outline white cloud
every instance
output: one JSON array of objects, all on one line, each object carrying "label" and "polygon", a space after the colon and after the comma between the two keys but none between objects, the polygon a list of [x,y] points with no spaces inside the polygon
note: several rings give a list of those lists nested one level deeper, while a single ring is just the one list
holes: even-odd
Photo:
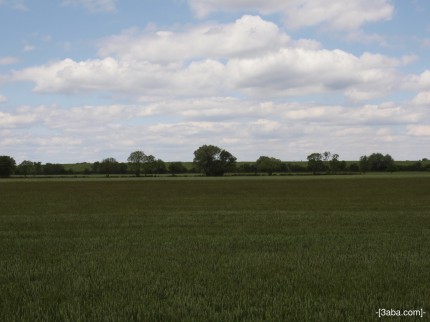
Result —
[{"label": "white cloud", "polygon": [[206,24],[189,28],[181,32],[165,31],[146,32],[141,34],[134,30],[127,31],[120,35],[108,38],[101,43],[99,54],[103,57],[115,56],[128,61],[148,61],[162,63],[206,58],[215,59],[225,58],[257,56],[267,52],[278,50],[289,43],[291,37],[279,30],[276,24],[264,20],[257,16],[244,16],[230,24]]},{"label": "white cloud", "polygon": [[413,104],[414,103],[418,105],[430,105],[430,91],[426,92],[421,92],[416,95],[413,100]]},{"label": "white cloud", "polygon": [[[409,75],[405,78],[405,82],[402,87],[406,90],[417,92],[428,92],[430,91],[430,70],[425,70],[425,71],[418,75],[414,74]],[[417,94],[417,100],[420,95],[420,93]],[[422,94],[421,100],[425,94]]]},{"label": "white cloud", "polygon": [[18,113],[15,114],[13,113],[0,112],[0,127],[3,129],[9,128],[13,128],[28,125],[34,123],[37,119],[35,115],[34,114],[26,115],[25,115]]},{"label": "white cloud", "polygon": [[81,6],[85,8],[87,10],[94,13],[99,12],[111,12],[116,11],[116,4],[117,0],[62,0],[62,4],[66,6]]},{"label": "white cloud", "polygon": [[[429,128],[425,123],[429,112],[424,109],[401,106],[391,103],[358,106],[326,105],[303,103],[287,103],[263,102],[227,97],[187,99],[166,99],[135,105],[78,106],[70,109],[54,106],[21,107],[11,112],[0,114],[0,146],[8,151],[21,151],[31,146],[33,150],[41,152],[42,161],[56,162],[61,159],[65,162],[99,160],[110,155],[122,161],[135,149],[140,149],[166,160],[191,160],[193,151],[202,144],[215,144],[228,149],[241,160],[254,160],[261,154],[273,155],[286,160],[305,159],[306,155],[314,151],[327,150],[340,153],[342,158],[354,159],[363,154],[379,151],[392,154],[396,158],[411,158],[411,147],[407,140],[409,135],[424,136]],[[39,130],[32,132],[33,127]]]},{"label": "white cloud", "polygon": [[321,25],[321,24],[333,29],[346,30],[351,30],[358,29],[363,25],[367,23],[390,19],[394,12],[394,8],[390,1],[386,0],[327,0],[323,1],[317,0],[286,0],[282,1],[272,0],[253,0],[249,1],[239,0],[188,0],[190,6],[198,17],[202,18],[216,11],[248,11],[257,12],[263,14],[270,14],[279,12],[285,15],[285,23],[290,27],[297,28]]},{"label": "white cloud", "polygon": [[0,5],[6,5],[15,10],[23,11],[27,11],[29,10],[22,0],[1,0],[0,3]]},{"label": "white cloud", "polygon": [[103,58],[78,61],[68,59],[15,72],[12,79],[17,80],[28,80],[37,83],[33,91],[49,93],[78,93],[92,91],[107,91],[115,93],[124,93],[150,97],[165,96],[176,97],[199,96],[223,96],[237,93],[254,97],[304,95],[308,94],[331,93],[343,94],[353,100],[365,100],[380,97],[396,89],[401,81],[397,68],[411,62],[414,57],[408,56],[398,59],[376,54],[365,53],[359,57],[344,51],[321,49],[319,43],[312,40],[292,40],[273,23],[262,20],[260,17],[245,16],[231,24],[205,25],[188,28],[182,32],[162,31],[147,32],[142,35],[135,33],[127,33],[107,39],[102,42],[99,53]]},{"label": "white cloud", "polygon": [[279,96],[300,95],[343,91],[347,97],[356,100],[366,99],[383,96],[392,90],[398,78],[395,71],[395,67],[403,64],[402,60],[393,59],[380,55],[366,53],[359,57],[340,50],[309,50],[297,48],[284,48],[279,51],[261,57],[249,59],[232,59],[228,65],[231,75],[238,87],[243,89],[250,95],[275,95]]},{"label": "white cloud", "polygon": [[408,128],[408,133],[409,135],[421,137],[422,136],[429,137],[430,135],[430,125],[410,125],[406,128]]},{"label": "white cloud", "polygon": [[37,48],[34,45],[26,44],[24,45],[22,50],[25,52],[30,52],[35,50]]},{"label": "white cloud", "polygon": [[418,84],[421,89],[429,89],[430,91],[430,70],[425,70],[418,78]]},{"label": "white cloud", "polygon": [[3,65],[10,65],[15,64],[19,62],[19,59],[15,57],[9,56],[5,56],[7,57],[0,57],[0,66]]},{"label": "white cloud", "polygon": [[123,93],[145,94],[155,96],[169,96],[214,95],[223,87],[225,72],[223,63],[211,60],[197,61],[185,66],[180,64],[162,65],[141,62],[132,64],[128,62],[119,61],[113,58],[100,59],[78,62],[68,59],[43,66],[26,69],[15,73],[13,77],[14,80],[30,80],[36,82],[35,92],[46,93],[65,93],[74,94],[91,91],[109,91]]}]

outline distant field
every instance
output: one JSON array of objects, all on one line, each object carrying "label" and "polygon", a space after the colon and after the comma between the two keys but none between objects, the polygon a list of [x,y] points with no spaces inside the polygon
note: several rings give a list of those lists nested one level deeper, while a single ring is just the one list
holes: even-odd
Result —
[{"label": "distant field", "polygon": [[377,321],[377,309],[424,309],[430,316],[430,176],[377,175],[373,176],[229,178],[146,178],[81,180],[67,179],[20,179],[0,180],[0,321],[308,321]]}]

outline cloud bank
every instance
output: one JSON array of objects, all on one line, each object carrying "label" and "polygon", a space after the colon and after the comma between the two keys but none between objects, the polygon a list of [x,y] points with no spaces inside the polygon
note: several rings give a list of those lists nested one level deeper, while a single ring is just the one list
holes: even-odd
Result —
[{"label": "cloud bank", "polygon": [[[123,162],[131,151],[139,149],[168,161],[192,159],[192,152],[201,144],[215,144],[228,149],[241,160],[255,160],[260,155],[271,155],[287,160],[304,160],[309,153],[324,150],[340,153],[343,159],[357,159],[361,155],[376,152],[391,153],[395,158],[424,157],[417,154],[430,140],[429,120],[430,86],[430,71],[406,75],[402,70],[417,58],[412,55],[395,57],[368,52],[357,55],[346,50],[326,48],[315,39],[296,39],[275,23],[256,15],[245,15],[230,23],[203,23],[165,28],[130,29],[101,40],[93,57],[82,60],[67,58],[25,68],[0,76],[2,83],[31,82],[34,94],[53,94],[81,97],[91,96],[106,97],[114,103],[101,105],[77,105],[71,108],[56,104],[18,106],[0,111],[0,146],[19,160],[29,159],[28,150],[34,151],[33,158],[53,162],[88,161],[93,161],[112,156]],[[190,5],[200,18],[218,10],[248,10],[262,14],[282,12],[289,27],[298,28],[319,25],[334,29],[343,28],[354,30],[366,23],[391,18],[393,6],[387,1],[328,1],[323,9],[318,1],[189,1]],[[103,9],[115,10],[115,1],[89,2],[74,1],[74,5],[98,5]],[[344,20],[334,19],[337,10],[352,10],[356,17]],[[389,98],[401,92],[409,93],[410,97],[394,102]],[[16,63],[15,59],[7,57],[0,60],[5,65]],[[0,102],[7,106],[6,96],[0,96]],[[309,15],[312,19],[298,19],[302,15]]]}]

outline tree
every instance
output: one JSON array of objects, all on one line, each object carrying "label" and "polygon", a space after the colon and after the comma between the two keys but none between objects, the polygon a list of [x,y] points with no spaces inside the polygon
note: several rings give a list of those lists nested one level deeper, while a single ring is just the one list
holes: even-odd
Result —
[{"label": "tree", "polygon": [[380,153],[373,153],[367,157],[368,167],[369,171],[394,171],[395,169],[394,159],[388,154],[384,155]]},{"label": "tree", "polygon": [[101,163],[98,161],[97,161],[93,163],[91,167],[93,173],[97,173],[95,174],[102,172],[100,171],[101,167]]},{"label": "tree", "polygon": [[118,163],[115,158],[110,157],[110,158],[103,159],[99,166],[99,171],[102,173],[106,174],[106,177],[109,177],[111,173],[113,173],[117,172],[118,168]]},{"label": "tree", "polygon": [[155,157],[152,155],[145,155],[143,160],[143,164],[142,168],[145,176],[150,173],[154,173],[154,165],[156,161]]},{"label": "tree", "polygon": [[267,172],[270,177],[274,172],[281,171],[282,165],[282,161],[273,157],[264,156],[260,156],[257,160],[256,163],[256,167],[259,172]]},{"label": "tree", "polygon": [[325,170],[325,166],[323,162],[323,155],[319,153],[313,153],[307,156],[308,164],[308,169],[314,173],[312,174],[316,174],[318,172],[324,171]]},{"label": "tree", "polygon": [[127,160],[129,163],[131,169],[135,174],[138,178],[139,177],[144,163],[147,157],[143,151],[136,151],[131,153]]},{"label": "tree", "polygon": [[337,173],[337,171],[341,170],[343,166],[344,169],[344,166],[342,162],[340,161],[339,160],[339,155],[337,154],[333,154],[331,155],[331,159],[332,160],[328,161],[328,166],[330,170],[331,173]]},{"label": "tree", "polygon": [[34,173],[34,163],[30,161],[26,160],[25,160],[19,164],[17,168],[17,172],[25,177],[27,177],[28,174],[30,174]]},{"label": "tree", "polygon": [[368,157],[365,155],[363,156],[361,156],[359,162],[359,170],[363,173],[365,173],[370,170],[370,165]]},{"label": "tree", "polygon": [[231,153],[216,146],[212,145],[203,145],[197,149],[194,153],[194,159],[193,161],[197,168],[207,176],[222,176],[226,172],[235,170],[236,158]]},{"label": "tree", "polygon": [[58,164],[46,163],[47,164],[43,165],[43,173],[46,175],[63,175],[67,173],[67,172],[63,165],[62,164]]},{"label": "tree", "polygon": [[145,175],[148,174],[162,174],[167,172],[166,165],[164,161],[160,159],[155,159],[155,157],[151,155],[145,159],[144,167],[144,171]]},{"label": "tree", "polygon": [[349,171],[352,172],[358,172],[360,171],[360,167],[359,167],[358,163],[351,163],[349,166]]},{"label": "tree", "polygon": [[388,154],[384,155],[380,153],[373,153],[369,156],[363,155],[365,156],[360,157],[359,165],[360,167],[360,171],[364,172],[371,171],[388,171],[392,172],[397,170],[394,159]]},{"label": "tree", "polygon": [[0,156],[0,177],[9,177],[14,171],[16,167],[16,162],[12,157],[8,156]]},{"label": "tree", "polygon": [[187,172],[187,168],[184,166],[182,162],[171,162],[168,167],[168,171],[173,175],[178,174],[185,173]]},{"label": "tree", "polygon": [[[330,159],[332,156],[331,152],[327,151],[326,151],[321,154],[322,158],[323,161],[327,169],[328,168],[330,167],[329,165]],[[338,157],[340,156],[336,155],[338,159]]]},{"label": "tree", "polygon": [[242,163],[237,167],[237,171],[241,173],[256,174],[257,174],[258,171],[256,166],[255,163]]},{"label": "tree", "polygon": [[33,163],[34,167],[34,175],[41,175],[43,172],[43,166],[41,162],[35,162]]}]

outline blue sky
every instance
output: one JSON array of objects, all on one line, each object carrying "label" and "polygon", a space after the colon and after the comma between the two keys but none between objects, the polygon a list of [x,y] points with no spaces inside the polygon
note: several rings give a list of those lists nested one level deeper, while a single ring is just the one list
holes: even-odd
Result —
[{"label": "blue sky", "polygon": [[256,160],[261,154],[288,160],[305,160],[309,153],[328,151],[339,154],[341,159],[352,160],[374,152],[389,153],[397,160],[430,158],[430,68],[428,59],[430,50],[430,2],[423,0],[284,0],[144,0],[49,0],[36,2],[28,0],[0,0],[0,155],[12,155],[17,161],[68,162],[96,161],[110,156],[124,162],[132,150],[142,150],[166,161],[192,161],[194,150],[203,144],[215,144],[230,151],[240,160]]}]

